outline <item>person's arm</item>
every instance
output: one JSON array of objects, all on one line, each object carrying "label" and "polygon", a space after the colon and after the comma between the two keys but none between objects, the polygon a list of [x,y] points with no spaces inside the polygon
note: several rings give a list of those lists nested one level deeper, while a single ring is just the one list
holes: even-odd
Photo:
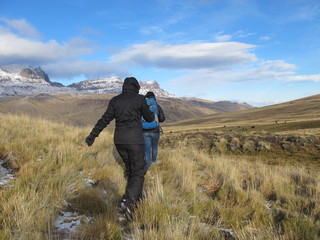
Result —
[{"label": "person's arm", "polygon": [[159,104],[158,106],[158,118],[160,123],[164,122],[165,120],[165,116],[163,111],[161,107],[160,106]]},{"label": "person's arm", "polygon": [[143,99],[141,109],[142,107],[142,115],[144,119],[148,122],[151,122],[155,120],[155,116],[154,116],[155,114],[149,110],[149,107],[146,102],[145,99]]},{"label": "person's arm", "polygon": [[91,146],[93,143],[96,137],[98,137],[100,133],[114,118],[114,110],[112,102],[112,100],[111,100],[106,111],[102,116],[97,122],[89,135],[85,140],[88,146]]}]

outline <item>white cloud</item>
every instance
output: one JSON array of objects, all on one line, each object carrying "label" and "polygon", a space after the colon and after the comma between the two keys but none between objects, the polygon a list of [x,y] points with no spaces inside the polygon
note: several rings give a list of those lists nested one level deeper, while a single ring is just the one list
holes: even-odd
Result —
[{"label": "white cloud", "polygon": [[296,67],[294,64],[287,63],[282,60],[276,60],[272,61],[264,61],[258,62],[253,66],[249,67],[247,66],[239,68],[233,68],[213,70],[195,70],[187,72],[186,74],[177,78],[171,80],[171,84],[174,86],[179,86],[185,89],[202,89],[210,87],[217,84],[221,85],[237,83],[262,82],[269,82],[276,81],[283,82],[306,81],[320,82],[320,74],[316,75],[297,75],[295,71]]},{"label": "white cloud", "polygon": [[291,82],[320,82],[320,74],[316,74],[312,75],[301,75],[293,76],[289,79],[286,81]]},{"label": "white cloud", "polygon": [[[82,61],[81,58],[94,54],[98,47],[88,40],[81,38],[74,38],[68,41],[60,43],[55,40],[45,41],[29,38],[41,35],[31,25],[24,20],[9,20],[1,17],[0,22],[0,65],[16,63],[43,67],[52,78],[71,78],[82,74],[89,78],[94,77],[101,77],[113,74],[125,76],[127,67],[142,67],[172,70],[183,70],[188,72],[184,75],[171,81],[185,88],[210,87],[214,84],[226,84],[240,82],[255,82],[270,81],[293,82],[299,81],[320,82],[320,75],[299,75],[295,74],[296,66],[282,60],[268,61],[258,61],[255,54],[251,52],[256,46],[237,42],[224,42],[214,43],[196,42],[177,45],[168,44],[163,42],[148,42],[144,44],[135,44],[110,57],[109,62],[93,61]],[[159,28],[155,27],[148,30],[162,32]],[[227,39],[227,35],[220,33],[221,39]],[[6,23],[1,26],[1,22]]]},{"label": "white cloud", "polygon": [[229,41],[234,38],[244,38],[255,35],[257,33],[248,33],[241,30],[238,31],[231,34],[224,34],[224,32],[222,31],[219,32],[214,34],[214,40],[218,42],[224,42]]},{"label": "white cloud", "polygon": [[[88,77],[94,77],[105,76],[114,73],[121,75],[125,71],[120,71],[118,67],[105,62],[93,61],[84,61],[78,60],[83,57],[87,57],[94,53],[98,48],[95,44],[83,38],[73,38],[68,41],[60,43],[55,40],[51,40],[46,42],[36,39],[32,39],[17,33],[13,29],[13,28],[21,32],[28,30],[29,35],[33,35],[31,25],[24,20],[10,20],[2,18],[0,21],[5,22],[5,25],[0,26],[0,65],[13,64],[19,63],[34,66],[42,66],[51,78],[71,78],[75,76],[84,75]],[[34,33],[37,33],[34,28]]]},{"label": "white cloud", "polygon": [[183,32],[178,32],[180,31],[174,32],[166,32],[165,30],[165,26],[160,26],[155,25],[151,26],[144,26],[139,29],[139,32],[144,35],[148,36],[152,36],[152,38],[157,39],[167,39],[165,40],[171,39],[175,39],[175,38],[184,36],[186,34]]},{"label": "white cloud", "polygon": [[222,33],[224,32],[219,32],[215,34],[214,35],[214,40],[218,42],[224,42],[228,41],[232,39],[232,35],[224,34]]},{"label": "white cloud", "polygon": [[248,51],[256,46],[247,44],[234,42],[220,43],[192,43],[177,45],[172,45],[160,42],[149,42],[145,44],[136,44],[111,57],[111,62],[121,64],[127,64],[134,67],[151,67],[169,69],[192,69],[217,68],[235,65],[241,65],[256,61],[256,56]]},{"label": "white cloud", "polygon": [[41,37],[41,34],[30,24],[24,19],[14,19],[0,18],[0,21],[4,23],[6,23],[5,24],[7,28],[17,32],[19,34],[26,37],[33,38],[37,39]]},{"label": "white cloud", "polygon": [[140,31],[142,34],[149,35],[154,34],[158,34],[162,35],[165,34],[165,33],[161,27],[159,26],[146,26],[148,27],[141,28]]},{"label": "white cloud", "polygon": [[116,74],[118,76],[124,76],[129,74],[125,71],[121,70],[118,66],[116,66],[101,62],[97,61],[63,61],[49,64],[43,66],[43,69],[48,73],[50,77],[55,78],[71,78],[78,75],[82,74],[89,79],[90,78],[100,77],[104,77]]},{"label": "white cloud", "polygon": [[245,32],[241,30],[238,31],[233,34],[234,37],[241,38],[245,38],[251,36],[256,35],[256,33],[248,32],[250,33],[246,32]]},{"label": "white cloud", "polygon": [[94,49],[94,45],[84,39],[76,38],[62,44],[54,40],[51,40],[47,42],[43,42],[20,37],[10,32],[0,31],[0,63],[1,65],[13,63],[24,63],[43,64],[62,60],[63,59],[71,59],[83,55],[92,53]]},{"label": "white cloud", "polygon": [[259,63],[259,68],[260,66],[261,70],[268,71],[277,71],[292,70],[296,69],[296,66],[293,64],[287,63],[283,60],[266,60],[268,61],[263,61]]},{"label": "white cloud", "polygon": [[263,41],[268,41],[272,39],[272,37],[267,35],[260,37],[259,39]]}]

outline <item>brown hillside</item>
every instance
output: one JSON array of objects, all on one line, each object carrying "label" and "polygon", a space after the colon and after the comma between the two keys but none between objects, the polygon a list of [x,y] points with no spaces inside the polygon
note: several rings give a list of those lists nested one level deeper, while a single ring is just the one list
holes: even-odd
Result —
[{"label": "brown hillside", "polygon": [[[23,114],[52,120],[69,124],[83,126],[96,124],[95,123],[105,111],[110,100],[115,95],[109,94],[73,95],[68,94],[41,94],[34,96],[0,98],[0,113],[6,113]],[[169,99],[159,98],[158,101],[159,105],[163,108],[166,116],[166,122],[170,123],[205,115],[211,114],[216,112],[215,110],[199,106],[190,102],[178,99]]]},{"label": "brown hillside", "polygon": [[203,99],[195,98],[184,98],[184,100],[189,102],[193,104],[194,105],[210,109],[214,110],[218,112],[230,112],[235,111],[244,110],[252,108],[252,106],[251,106],[246,103],[242,103],[226,101],[220,101],[216,102]]},{"label": "brown hillside", "polygon": [[240,126],[249,127],[263,125],[273,125],[287,124],[287,126],[303,122],[310,123],[306,125],[314,124],[314,122],[319,122],[320,118],[320,95],[316,95],[284,103],[265,107],[233,112],[223,113],[217,113],[202,117],[187,120],[167,125],[169,127],[173,129],[181,127],[190,129],[195,128],[204,128],[213,127],[217,128],[221,127]]}]

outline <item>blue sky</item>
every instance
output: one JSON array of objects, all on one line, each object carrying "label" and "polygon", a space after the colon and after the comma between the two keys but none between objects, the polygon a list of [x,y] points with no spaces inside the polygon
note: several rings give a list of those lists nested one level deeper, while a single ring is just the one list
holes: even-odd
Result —
[{"label": "blue sky", "polygon": [[320,93],[320,0],[193,0],[120,0],[114,1],[92,0],[30,0],[26,1],[8,0],[0,0],[0,65],[19,63],[35,67],[40,66],[48,73],[51,80],[60,82],[66,85],[88,79],[99,77],[118,76],[122,78],[133,76],[142,81],[157,80],[162,88],[179,96],[196,97],[215,101],[224,100],[236,100],[257,106],[261,106],[279,103]]}]

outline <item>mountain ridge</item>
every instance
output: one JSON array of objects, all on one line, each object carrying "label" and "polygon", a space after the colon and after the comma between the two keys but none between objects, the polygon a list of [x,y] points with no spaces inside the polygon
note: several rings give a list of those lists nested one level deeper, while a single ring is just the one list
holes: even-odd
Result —
[{"label": "mountain ridge", "polygon": [[[11,96],[21,96],[32,95],[42,93],[49,93],[60,92],[80,94],[84,93],[101,94],[120,94],[122,90],[123,80],[119,77],[114,76],[103,78],[95,78],[82,81],[65,86],[63,84],[55,82],[51,82],[49,76],[39,67],[34,68],[30,66],[28,67],[17,64],[0,66],[0,96],[4,97]],[[140,94],[145,94],[149,91],[153,91],[156,96],[167,98],[178,98],[177,96],[160,88],[160,86],[157,81],[153,80],[148,82],[143,81],[139,81],[141,87]]]},{"label": "mountain ridge", "polygon": [[[82,81],[65,86],[59,83],[51,82],[49,77],[40,67],[34,68],[16,64],[14,65],[0,66],[0,98],[34,96],[45,94],[51,95],[59,93],[76,95],[101,94],[120,94],[122,91],[123,80],[119,77],[113,76],[105,78],[96,78]],[[162,89],[157,81],[153,80],[151,81],[139,81],[140,87],[141,87],[139,93],[143,95],[150,91],[154,92],[157,98],[168,99],[175,99],[174,103],[168,105],[168,109],[175,105],[175,110],[173,107],[170,111],[179,113],[177,117],[172,115],[171,121],[177,121],[187,119],[191,117],[202,116],[206,113],[222,112],[226,112],[242,110],[253,107],[245,103],[241,103],[225,101],[220,101],[216,102],[207,100],[193,98],[193,99],[182,98],[177,96]],[[179,104],[185,108],[183,111],[177,109],[179,108]],[[186,114],[188,110],[190,113]],[[91,98],[95,98],[93,95]]]},{"label": "mountain ridge", "polygon": [[[0,113],[6,114],[7,113],[18,115],[30,115],[37,118],[38,117],[48,119],[73,125],[81,126],[94,125],[106,110],[109,102],[116,94],[85,94],[77,95],[66,93],[55,93],[53,94],[41,94],[29,96],[19,96],[7,98],[0,98]],[[204,108],[194,105],[180,99],[173,98],[171,99],[158,97],[157,101],[164,111],[166,118],[166,123],[175,122],[199,116],[203,116],[217,112],[211,109]]]}]

